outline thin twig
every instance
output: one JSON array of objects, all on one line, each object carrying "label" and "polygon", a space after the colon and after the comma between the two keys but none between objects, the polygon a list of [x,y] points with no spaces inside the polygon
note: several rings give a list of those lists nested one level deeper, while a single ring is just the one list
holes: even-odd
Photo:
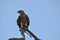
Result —
[{"label": "thin twig", "polygon": [[30,33],[35,40],[41,40],[38,38],[36,38],[38,37],[34,35],[30,30],[26,29],[25,30]]}]

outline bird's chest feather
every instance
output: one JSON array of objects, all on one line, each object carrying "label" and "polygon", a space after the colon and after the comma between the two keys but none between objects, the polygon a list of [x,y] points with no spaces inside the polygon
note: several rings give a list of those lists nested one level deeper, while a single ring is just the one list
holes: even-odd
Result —
[{"label": "bird's chest feather", "polygon": [[23,15],[21,19],[22,24],[23,23],[27,23],[27,20],[25,15]]}]

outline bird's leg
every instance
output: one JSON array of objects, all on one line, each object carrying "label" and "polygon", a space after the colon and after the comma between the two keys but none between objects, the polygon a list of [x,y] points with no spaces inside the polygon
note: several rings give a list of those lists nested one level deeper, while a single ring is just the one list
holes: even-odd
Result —
[{"label": "bird's leg", "polygon": [[24,29],[22,28],[20,29],[22,37],[25,39]]},{"label": "bird's leg", "polygon": [[21,21],[21,28],[23,28],[23,23]]},{"label": "bird's leg", "polygon": [[25,39],[24,28],[23,27],[23,23],[21,23],[21,28],[20,29],[22,37]]},{"label": "bird's leg", "polygon": [[23,31],[21,31],[21,34],[24,39],[25,39],[25,35]]}]

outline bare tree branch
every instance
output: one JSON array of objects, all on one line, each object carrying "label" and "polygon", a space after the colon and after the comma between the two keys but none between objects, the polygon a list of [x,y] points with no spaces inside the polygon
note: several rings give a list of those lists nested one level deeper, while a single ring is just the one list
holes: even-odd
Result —
[{"label": "bare tree branch", "polygon": [[11,39],[7,39],[10,40],[26,40],[23,38],[9,38]]},{"label": "bare tree branch", "polygon": [[26,29],[25,30],[30,33],[35,40],[41,40],[38,38],[36,38],[38,37],[34,35],[30,30]]}]

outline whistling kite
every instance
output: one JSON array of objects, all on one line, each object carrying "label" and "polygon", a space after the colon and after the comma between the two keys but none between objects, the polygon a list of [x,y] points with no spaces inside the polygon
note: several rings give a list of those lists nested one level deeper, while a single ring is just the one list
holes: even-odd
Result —
[{"label": "whistling kite", "polygon": [[24,32],[26,31],[23,29],[27,28],[27,30],[30,23],[30,21],[28,15],[25,14],[23,10],[19,10],[18,12],[20,15],[18,16],[17,23],[18,27],[19,26],[22,36],[25,37]]}]

